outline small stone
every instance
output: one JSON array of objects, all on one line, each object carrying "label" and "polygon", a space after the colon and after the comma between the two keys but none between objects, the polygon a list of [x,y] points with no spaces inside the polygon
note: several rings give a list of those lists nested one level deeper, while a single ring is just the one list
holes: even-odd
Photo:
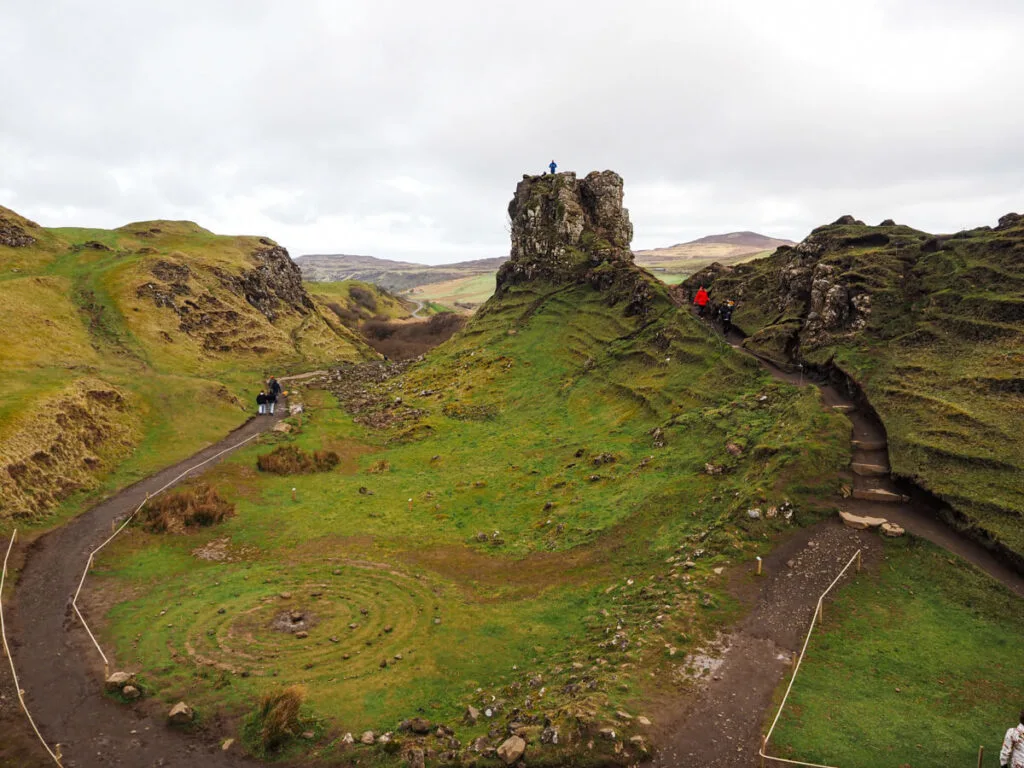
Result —
[{"label": "small stone", "polygon": [[497,756],[507,765],[511,765],[517,762],[524,754],[526,747],[526,742],[520,736],[511,736],[497,748]]},{"label": "small stone", "polygon": [[390,633],[393,631],[393,627],[390,625],[388,625],[383,628],[384,633]]},{"label": "small stone", "polygon": [[141,697],[141,691],[133,685],[126,685],[121,692],[124,697],[129,700],[135,700]]},{"label": "small stone", "polygon": [[621,720],[629,721],[633,719],[631,715],[624,711],[620,710],[615,713],[617,718]]},{"label": "small stone", "polygon": [[341,740],[343,744],[347,745],[351,745],[355,743],[355,740],[351,732],[346,732]]},{"label": "small stone", "polygon": [[905,529],[901,526],[895,523],[889,522],[885,522],[880,526],[882,534],[888,537],[900,537],[905,535]]},{"label": "small stone", "polygon": [[176,725],[184,725],[190,723],[194,720],[194,712],[190,706],[183,702],[179,702],[171,708],[168,717],[170,723]]},{"label": "small stone", "polygon": [[133,675],[125,672],[113,672],[106,680],[106,689],[110,692],[115,692],[120,691],[133,680]]},{"label": "small stone", "polygon": [[235,738],[228,738],[222,743],[221,747],[222,751],[227,752],[235,742]]},{"label": "small stone", "polygon": [[637,723],[642,726],[646,727],[650,727],[652,724],[650,720],[645,716],[637,716]]},{"label": "small stone", "polygon": [[432,724],[428,719],[421,717],[416,717],[408,721],[409,729],[414,733],[420,735],[425,735],[429,733],[432,728]]},{"label": "small stone", "polygon": [[599,734],[604,738],[610,740],[615,740],[617,737],[614,728],[606,727],[599,730]]},{"label": "small stone", "polygon": [[301,738],[307,740],[311,740],[315,738],[315,733],[312,731],[305,731],[301,734]]},{"label": "small stone", "polygon": [[425,768],[425,754],[423,749],[419,748],[412,748],[408,754],[408,762],[409,768]]},{"label": "small stone", "polygon": [[283,592],[279,594],[279,598],[283,600],[289,600],[292,598],[292,594],[289,592]]},{"label": "small stone", "polygon": [[375,741],[375,735],[373,731],[365,731],[360,738],[360,742],[365,745],[372,745]]},{"label": "small stone", "polygon": [[328,639],[333,643],[338,643],[340,642],[340,638],[336,636],[332,636]]},{"label": "small stone", "polygon": [[298,631],[300,632],[296,632],[294,636],[298,639],[303,639],[308,638],[309,635],[307,631]]},{"label": "small stone", "polygon": [[349,630],[354,630],[358,628],[359,624],[354,622],[348,625]]},{"label": "small stone", "polygon": [[463,720],[468,724],[472,725],[476,724],[481,714],[478,709],[470,705],[468,706]]},{"label": "small stone", "polygon": [[394,659],[398,661],[404,660],[403,659],[403,655],[400,653],[394,655]]},{"label": "small stone", "polygon": [[383,669],[383,668],[387,668],[388,664],[388,660],[386,659],[382,659],[379,664],[379,667]]},{"label": "small stone", "polygon": [[433,623],[436,625],[440,625],[442,622],[443,621],[439,618],[434,618]]}]

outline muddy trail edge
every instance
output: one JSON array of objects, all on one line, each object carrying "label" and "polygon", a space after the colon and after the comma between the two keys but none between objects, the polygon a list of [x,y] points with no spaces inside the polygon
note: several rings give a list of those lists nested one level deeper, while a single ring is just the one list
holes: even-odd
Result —
[{"label": "muddy trail edge", "polygon": [[[112,525],[128,516],[148,497],[189,469],[222,453],[226,456],[258,434],[271,430],[288,413],[287,400],[282,400],[275,415],[255,416],[214,445],[121,491],[58,528],[36,539],[24,553],[24,565],[8,605],[8,639],[28,707],[50,747],[60,743],[65,768],[93,768],[101,766],[160,766],[166,768],[190,768],[199,765],[215,768],[256,764],[236,753],[226,753],[202,731],[187,734],[171,730],[159,713],[149,716],[141,705],[130,709],[103,695],[103,663],[70,605],[91,551],[111,535]],[[195,477],[221,460],[219,456],[186,476]],[[35,742],[40,755],[39,765],[52,764],[41,745]],[[25,720],[20,708],[16,715]]]}]

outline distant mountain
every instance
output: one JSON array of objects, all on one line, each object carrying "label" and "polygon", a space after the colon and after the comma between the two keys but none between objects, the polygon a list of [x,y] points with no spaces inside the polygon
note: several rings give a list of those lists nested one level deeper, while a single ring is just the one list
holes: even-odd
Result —
[{"label": "distant mountain", "polygon": [[375,284],[394,292],[403,292],[419,286],[444,282],[494,273],[508,257],[500,257],[438,265],[425,265],[366,256],[342,254],[313,254],[296,257],[295,261],[302,272],[304,281],[313,282],[358,280]]},{"label": "distant mountain", "polygon": [[666,247],[635,252],[635,261],[668,282],[676,282],[715,262],[728,266],[771,253],[781,245],[794,245],[793,241],[770,237],[749,231],[736,232],[706,236],[695,240]]}]

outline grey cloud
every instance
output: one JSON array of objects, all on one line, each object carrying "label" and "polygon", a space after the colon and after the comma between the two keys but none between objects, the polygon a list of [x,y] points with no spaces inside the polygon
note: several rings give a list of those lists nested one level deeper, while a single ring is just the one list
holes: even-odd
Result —
[{"label": "grey cloud", "polygon": [[751,228],[794,238],[846,211],[868,219],[892,216],[923,228],[945,231],[994,220],[1024,194],[1024,152],[1017,136],[1023,116],[1024,6],[1003,0],[784,0],[760,2],[525,0],[510,5],[451,0],[428,4],[401,1],[292,3],[227,1],[150,4],[105,1],[40,3],[18,0],[5,4],[0,47],[0,92],[0,188],[11,206],[45,223],[111,225],[148,218],[189,218],[226,231],[268,234],[298,252],[332,250],[437,260],[493,255],[508,251],[504,209],[522,172],[540,172],[553,156],[564,170],[615,169],[624,175],[639,247],[651,247],[724,229]]}]

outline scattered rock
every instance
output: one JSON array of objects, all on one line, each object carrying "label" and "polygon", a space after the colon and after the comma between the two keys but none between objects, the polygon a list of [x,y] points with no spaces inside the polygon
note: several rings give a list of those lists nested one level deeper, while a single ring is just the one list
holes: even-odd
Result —
[{"label": "scattered rock", "polygon": [[525,754],[526,744],[525,740],[518,736],[511,736],[498,747],[497,754],[506,765],[511,765],[515,763]]},{"label": "scattered rock", "polygon": [[122,695],[129,700],[135,700],[141,697],[141,691],[133,685],[126,685],[121,691]]},{"label": "scattered rock", "polygon": [[905,535],[905,529],[901,526],[895,523],[889,522],[883,522],[880,527],[882,533],[886,536],[895,538]]},{"label": "scattered rock", "polygon": [[346,732],[341,740],[343,744],[347,745],[351,745],[355,743],[354,735],[350,732]]},{"label": "scattered rock", "polygon": [[429,733],[432,727],[431,723],[428,719],[421,717],[411,718],[409,722],[409,729],[414,733],[420,735],[425,735]]},{"label": "scattered rock", "polygon": [[615,713],[617,718],[626,721],[630,721],[634,718],[629,714],[624,711],[620,710]]},{"label": "scattered rock", "polygon": [[224,740],[221,746],[222,751],[228,752],[235,742],[235,738],[228,738]]},{"label": "scattered rock", "polygon": [[463,719],[468,725],[475,725],[479,719],[481,714],[478,709],[470,705],[467,709]]},{"label": "scattered rock", "polygon": [[705,463],[705,470],[706,474],[711,475],[718,475],[722,474],[724,469],[722,466],[709,463]]},{"label": "scattered rock", "polygon": [[312,731],[305,731],[301,734],[301,738],[308,740],[313,740],[315,737],[315,733]]},{"label": "scattered rock", "polygon": [[413,748],[408,752],[407,760],[409,768],[425,768],[425,757],[424,750],[419,748]]},{"label": "scattered rock", "polygon": [[309,635],[307,631],[303,630],[295,633],[294,632],[294,636],[298,639],[306,639]]},{"label": "scattered rock", "polygon": [[617,736],[615,730],[609,727],[599,729],[599,735],[604,738],[610,740],[616,740]]},{"label": "scattered rock", "polygon": [[646,727],[650,727],[653,723],[645,716],[637,716],[637,723],[642,726]]},{"label": "scattered rock", "polygon": [[289,423],[281,421],[274,425],[273,430],[274,432],[289,433],[292,431],[292,427]]},{"label": "scattered rock", "polygon": [[193,722],[194,718],[194,710],[184,702],[179,702],[171,708],[168,717],[168,721],[174,725],[184,725]]},{"label": "scattered rock", "polygon": [[360,738],[360,742],[365,745],[370,745],[374,744],[375,740],[375,735],[373,731],[365,731]]},{"label": "scattered rock", "polygon": [[726,445],[726,450],[733,456],[737,457],[741,455],[743,451],[740,446],[732,442],[728,442]]},{"label": "scattered rock", "polygon": [[760,508],[749,508],[747,512],[748,517],[752,519],[760,519],[761,515],[761,511]]},{"label": "scattered rock", "polygon": [[110,692],[118,692],[133,681],[133,674],[118,671],[111,674],[106,680],[106,689]]},{"label": "scattered rock", "polygon": [[848,527],[859,530],[878,527],[887,522],[884,518],[880,518],[865,516],[860,516],[840,510],[840,515],[844,524]]}]

